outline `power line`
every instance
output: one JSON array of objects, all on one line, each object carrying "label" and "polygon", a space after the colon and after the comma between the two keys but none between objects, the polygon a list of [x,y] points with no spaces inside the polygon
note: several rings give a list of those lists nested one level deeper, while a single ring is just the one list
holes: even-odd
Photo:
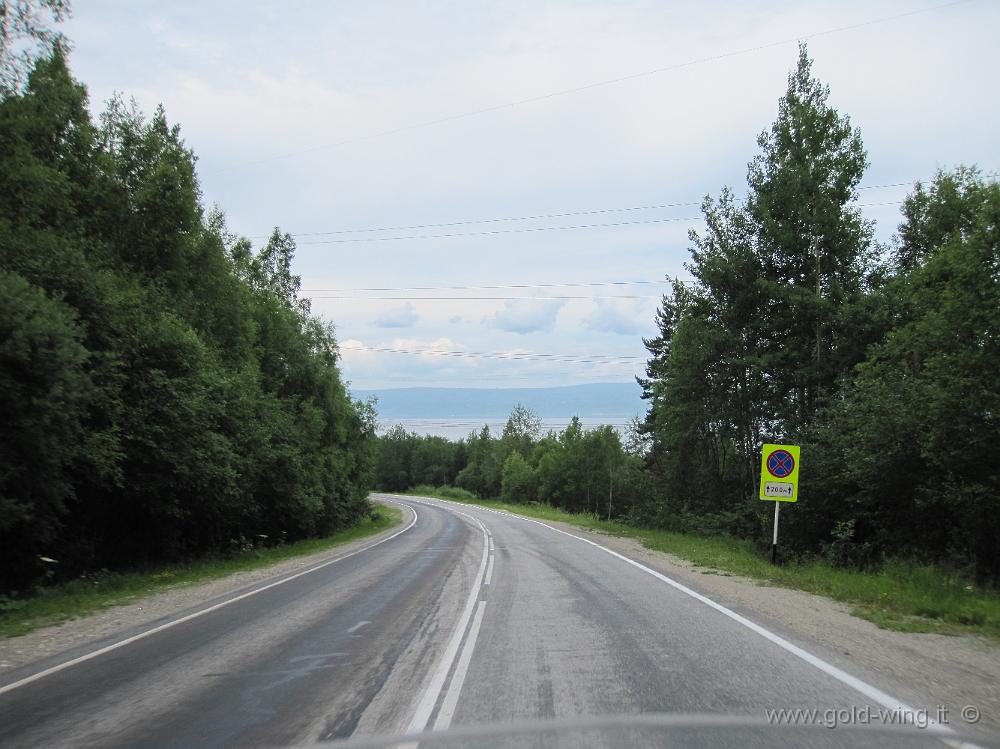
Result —
[{"label": "power line", "polygon": [[381,242],[407,240],[419,240],[449,238],[473,236],[489,236],[520,233],[529,233],[547,231],[601,228],[612,228],[632,225],[655,224],[702,220],[698,217],[682,217],[616,222],[607,222],[588,224],[487,230],[475,232],[455,232],[451,233],[382,237],[366,237],[310,241],[297,243],[301,245],[312,245],[369,242]]},{"label": "power line", "polygon": [[964,3],[970,0],[954,0],[949,2],[822,30],[813,33],[707,56],[614,78],[608,79],[477,109],[406,125],[360,136],[351,137],[319,146],[220,168],[216,172],[223,172],[280,160],[401,133],[473,117],[531,103],[544,101],[585,91],[686,68],[709,62],[745,55],[818,37],[854,30],[919,14],[943,9]]},{"label": "power line", "polygon": [[[586,224],[500,229],[467,232],[379,237],[358,237],[300,242],[301,246],[312,245],[350,243],[363,243],[414,240],[438,239],[475,236],[494,236],[498,235],[601,228],[615,228],[624,226],[645,225],[703,220],[703,216],[695,217],[680,217]],[[887,201],[865,204],[856,204],[855,207],[869,207],[901,204],[904,201]]]},{"label": "power line", "polygon": [[335,230],[294,234],[295,237],[322,236],[389,231],[417,230],[431,228],[446,228],[456,226],[521,221],[538,220],[600,214],[664,209],[678,207],[687,207],[700,205],[701,201],[684,202],[622,207],[572,211],[513,217],[462,220],[449,222],[383,227]]},{"label": "power line", "polygon": [[550,288],[564,288],[651,285],[668,285],[671,281],[634,280],[630,281],[572,282],[525,284],[478,285],[451,285],[437,286],[401,287],[335,288],[302,289],[305,293],[324,292],[336,293],[371,292],[433,291],[458,290],[464,291],[473,290],[535,289]]},{"label": "power line", "polygon": [[[412,428],[432,428],[439,429],[450,428],[454,429],[463,428],[471,428],[474,432],[483,425],[501,428],[506,424],[506,418],[469,419],[461,422],[432,422],[419,419],[396,419],[388,418],[379,420],[380,426],[383,430],[395,426],[400,426]],[[628,428],[632,423],[618,421],[614,422],[591,419],[581,419],[581,425],[584,429],[608,426],[620,428]],[[554,421],[544,422],[539,425],[539,429],[546,430],[563,428],[569,425],[570,419],[563,421]]]},{"label": "power line", "polygon": [[[677,207],[701,206],[702,201],[681,202],[580,210],[511,217],[499,217],[480,219],[469,219],[435,223],[347,229],[293,233],[293,238],[327,236],[394,231],[404,231],[434,228],[443,228],[481,224],[501,223],[614,213],[633,212],[647,210],[658,210]],[[877,185],[859,186],[858,190],[886,189],[911,186],[915,180],[910,182],[901,182]],[[271,235],[251,235],[248,239],[266,239]],[[734,196],[737,201],[744,201],[747,196]],[[861,207],[882,204],[862,204]],[[998,176],[994,174],[988,174],[983,177]]]},{"label": "power line", "polygon": [[[424,426],[464,426],[467,422],[490,423],[505,424],[508,417],[493,417],[479,418],[471,417],[467,419],[457,420],[460,416],[450,420],[430,419],[425,419],[418,417],[410,417],[408,418],[386,418],[385,422],[409,423],[418,424]],[[568,423],[572,418],[568,418],[564,420],[556,420],[542,421],[541,426],[551,426]],[[599,423],[612,425],[616,424],[625,425],[621,422],[601,422]],[[589,421],[594,422],[601,417],[591,417]],[[583,418],[579,417],[582,423],[586,423]]]},{"label": "power line", "polygon": [[489,359],[517,361],[541,361],[563,363],[621,364],[637,361],[645,361],[646,357],[590,354],[581,355],[526,352],[486,352],[452,351],[432,349],[414,349],[342,345],[340,350],[347,350],[411,355],[425,355],[464,358]]},{"label": "power line", "polygon": [[516,300],[595,300],[622,299],[626,300],[661,299],[663,295],[584,295],[506,296],[381,296],[331,295],[313,295],[310,299],[339,300],[390,300],[394,301],[411,300],[438,301],[484,301],[495,300],[499,301]]}]

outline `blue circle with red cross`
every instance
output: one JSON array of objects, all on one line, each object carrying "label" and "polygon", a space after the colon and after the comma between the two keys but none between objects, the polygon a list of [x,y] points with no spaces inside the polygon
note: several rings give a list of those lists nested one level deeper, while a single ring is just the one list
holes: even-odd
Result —
[{"label": "blue circle with red cross", "polygon": [[785,478],[793,472],[795,467],[795,460],[791,453],[783,449],[779,449],[774,451],[768,456],[766,464],[768,472],[776,478]]}]

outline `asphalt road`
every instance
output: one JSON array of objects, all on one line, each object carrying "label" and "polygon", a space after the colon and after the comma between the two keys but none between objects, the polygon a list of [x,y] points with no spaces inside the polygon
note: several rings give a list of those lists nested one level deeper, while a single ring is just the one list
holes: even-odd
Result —
[{"label": "asphalt road", "polygon": [[420,746],[944,746],[929,730],[901,737],[840,727],[803,730],[767,725],[765,710],[800,708],[819,711],[816,722],[875,714],[900,705],[889,685],[867,685],[796,642],[795,633],[773,631],[596,544],[538,523],[478,508],[410,498],[394,498],[408,507],[400,530],[342,558],[253,586],[108,641],[97,642],[5,675],[0,685],[0,745],[7,747],[103,746],[110,747],[290,746],[428,731],[450,731],[451,739],[422,741]]}]

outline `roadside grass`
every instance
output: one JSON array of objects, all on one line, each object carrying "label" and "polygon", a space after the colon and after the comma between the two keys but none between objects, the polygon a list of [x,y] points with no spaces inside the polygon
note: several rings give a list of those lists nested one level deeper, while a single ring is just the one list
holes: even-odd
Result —
[{"label": "roadside grass", "polygon": [[[738,575],[768,584],[797,589],[825,596],[850,605],[854,614],[886,629],[944,634],[979,634],[1000,641],[1000,593],[979,587],[955,572],[933,565],[913,564],[900,560],[889,561],[880,571],[862,571],[832,567],[820,560],[793,561],[775,567],[751,541],[725,536],[705,536],[634,527],[620,522],[602,520],[590,513],[576,514],[542,504],[511,504],[493,500],[461,499],[459,501],[539,519],[563,522],[594,531],[637,539],[650,549],[667,553],[691,562],[705,574]],[[458,498],[435,491],[406,492],[454,500]]]},{"label": "roadside grass", "polygon": [[265,549],[252,550],[225,557],[214,557],[141,572],[102,572],[89,575],[61,584],[41,589],[33,596],[21,598],[0,597],[0,637],[15,637],[40,627],[56,624],[109,607],[126,603],[167,589],[185,586],[223,577],[234,573],[262,568],[292,558],[316,553],[375,534],[399,524],[402,520],[402,511],[398,508],[376,505],[374,517],[364,519],[354,526],[320,539],[311,539]]}]

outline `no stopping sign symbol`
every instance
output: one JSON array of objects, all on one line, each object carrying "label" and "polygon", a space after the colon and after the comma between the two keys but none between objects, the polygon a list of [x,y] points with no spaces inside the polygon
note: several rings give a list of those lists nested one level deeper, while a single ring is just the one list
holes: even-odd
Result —
[{"label": "no stopping sign symbol", "polygon": [[767,471],[776,478],[785,478],[794,472],[795,464],[795,460],[791,453],[783,449],[777,449],[770,453],[766,460]]},{"label": "no stopping sign symbol", "polygon": [[764,444],[761,449],[760,488],[760,500],[794,503],[798,501],[798,489],[800,446],[779,444]]}]

